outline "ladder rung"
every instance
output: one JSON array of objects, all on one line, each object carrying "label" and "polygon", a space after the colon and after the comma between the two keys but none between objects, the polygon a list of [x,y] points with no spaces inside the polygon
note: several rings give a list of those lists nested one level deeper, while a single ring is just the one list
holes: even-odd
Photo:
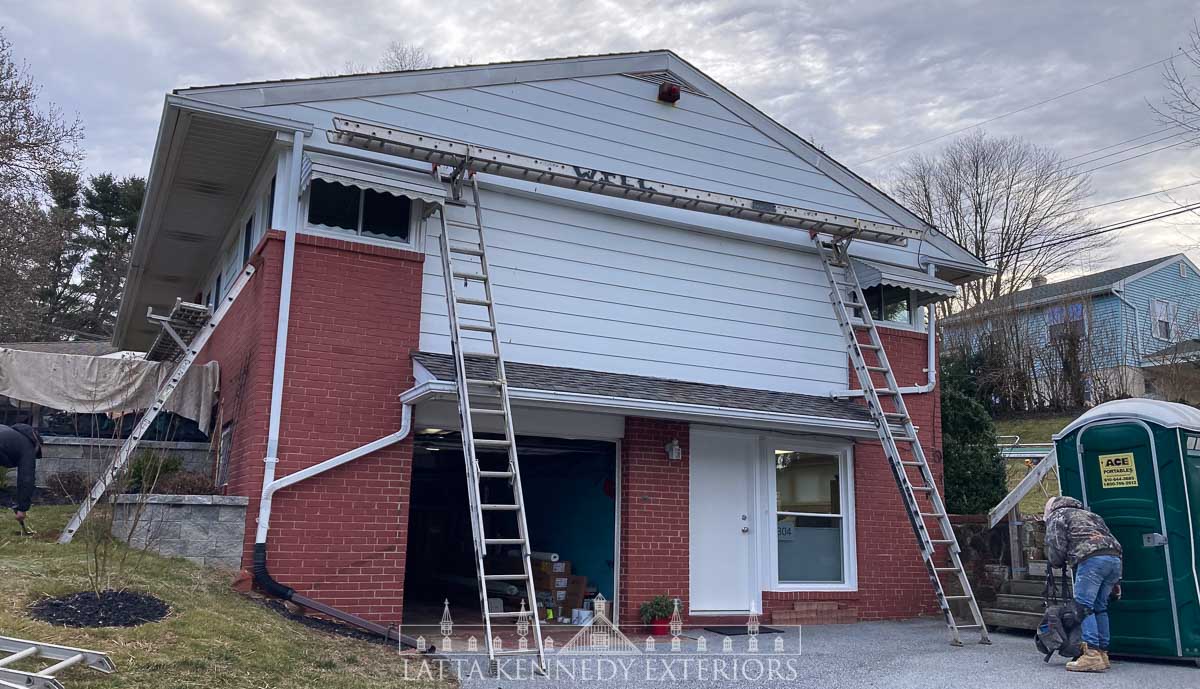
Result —
[{"label": "ladder rung", "polygon": [[490,611],[487,613],[488,617],[515,618],[525,615],[529,615],[534,614],[530,611],[526,610],[527,611],[515,611],[493,612]]},{"label": "ladder rung", "polygon": [[469,385],[478,385],[498,388],[502,386],[502,381],[487,379],[476,379],[469,378],[465,381]]},{"label": "ladder rung", "polygon": [[925,517],[930,517],[941,518],[947,516],[943,513],[919,513],[920,516]]},{"label": "ladder rung", "polygon": [[934,567],[935,572],[960,572],[959,568],[955,567]]},{"label": "ladder rung", "polygon": [[520,509],[520,506],[515,504],[481,504],[480,509],[487,511],[516,511]]},{"label": "ladder rung", "polygon": [[32,646],[0,659],[0,667],[6,666],[31,656],[37,654],[38,650],[37,646]]},{"label": "ladder rung", "polygon": [[505,471],[479,471],[477,475],[481,478],[503,478],[508,479],[514,476],[513,472]]},{"label": "ladder rung", "polygon": [[950,596],[942,596],[946,600],[961,600],[970,599],[972,596],[962,595],[952,595]]},{"label": "ladder rung", "polygon": [[482,256],[484,255],[483,251],[477,248],[472,248],[451,246],[450,249],[451,253],[456,253],[475,256]]},{"label": "ladder rung", "polygon": [[459,327],[461,330],[491,333],[495,333],[495,329],[491,325],[460,324]]},{"label": "ladder rung", "polygon": [[455,278],[467,280],[484,281],[488,279],[486,274],[462,272],[453,272],[452,275]]},{"label": "ladder rung", "polygon": [[864,323],[859,323],[851,323],[850,326],[853,329],[868,331],[872,329],[871,326]]},{"label": "ladder rung", "polygon": [[849,308],[859,309],[866,308],[866,305],[858,302],[848,301],[844,301],[844,305]]},{"label": "ladder rung", "polygon": [[893,440],[903,442],[916,442],[917,438],[910,436],[893,436]]},{"label": "ladder rung", "polygon": [[525,544],[525,540],[522,538],[485,538],[484,541],[485,545],[521,545]]},{"label": "ladder rung", "polygon": [[900,463],[905,466],[922,466],[923,462],[911,461],[901,461]]},{"label": "ladder rung", "polygon": [[880,366],[872,366],[868,365],[864,367],[869,371],[872,372],[884,373],[888,371],[888,368]]},{"label": "ladder rung", "polygon": [[955,629],[967,629],[980,628],[983,626],[979,624],[959,624],[955,623]]},{"label": "ladder rung", "polygon": [[472,408],[469,412],[475,414],[488,415],[505,415],[505,409],[491,409]]},{"label": "ladder rung", "polygon": [[933,489],[928,486],[910,486],[913,491],[929,492]]},{"label": "ladder rung", "polygon": [[949,544],[955,541],[948,539],[931,539],[928,541],[932,544]]},{"label": "ladder rung", "polygon": [[480,306],[490,306],[491,302],[487,300],[464,297],[456,297],[456,302],[462,304]]},{"label": "ladder rung", "polygon": [[860,343],[856,343],[860,349],[869,350],[880,350],[883,348],[872,344]]},{"label": "ladder rung", "polygon": [[476,446],[496,448],[508,448],[511,444],[508,440],[488,439],[474,439],[473,441]]},{"label": "ladder rung", "polygon": [[41,677],[52,677],[56,674],[85,660],[85,655],[80,653],[65,659],[35,674]]},{"label": "ladder rung", "polygon": [[493,575],[485,575],[484,579],[488,581],[509,581],[526,580],[526,574],[495,574]]},{"label": "ladder rung", "polygon": [[[505,656],[528,655],[538,654],[539,652],[536,647],[531,647],[524,650],[519,649],[501,650],[492,651],[494,656]],[[530,614],[527,610],[526,614]]]},{"label": "ladder rung", "polygon": [[908,418],[907,414],[900,412],[882,412],[883,416],[890,418],[895,418],[900,419],[907,420]]}]

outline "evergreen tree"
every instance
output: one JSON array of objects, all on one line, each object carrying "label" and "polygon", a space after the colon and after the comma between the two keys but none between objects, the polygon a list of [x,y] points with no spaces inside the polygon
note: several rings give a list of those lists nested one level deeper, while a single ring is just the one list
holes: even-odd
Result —
[{"label": "evergreen tree", "polygon": [[997,504],[1007,493],[1005,464],[997,445],[993,421],[982,404],[962,392],[952,384],[943,385],[941,392],[941,414],[942,418],[944,483],[947,508],[952,514],[984,514]]},{"label": "evergreen tree", "polygon": [[135,176],[118,179],[110,173],[90,177],[87,187],[83,189],[84,233],[88,254],[80,274],[80,287],[87,304],[81,315],[79,329],[102,335],[112,334],[128,268],[134,238],[145,192],[145,179]]}]

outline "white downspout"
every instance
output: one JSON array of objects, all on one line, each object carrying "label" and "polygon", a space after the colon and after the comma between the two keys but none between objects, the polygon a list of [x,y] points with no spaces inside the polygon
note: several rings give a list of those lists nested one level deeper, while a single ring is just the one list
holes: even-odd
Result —
[{"label": "white downspout", "polygon": [[[899,388],[899,392],[903,394],[919,394],[930,393],[935,389],[937,381],[936,336],[936,309],[932,303],[925,307],[927,316],[927,382],[923,385],[904,387]],[[851,398],[862,397],[865,393],[860,389],[835,391],[829,394],[834,398]],[[934,264],[926,264],[926,271],[929,276],[934,277],[936,268]]]},{"label": "white downspout", "polygon": [[274,359],[267,445],[264,461],[263,492],[259,510],[256,543],[265,542],[271,509],[271,495],[266,488],[275,481],[275,472],[278,456],[282,401],[294,266],[296,237],[299,226],[299,196],[304,140],[304,132],[294,131],[285,195],[288,211],[286,218],[285,237]]}]

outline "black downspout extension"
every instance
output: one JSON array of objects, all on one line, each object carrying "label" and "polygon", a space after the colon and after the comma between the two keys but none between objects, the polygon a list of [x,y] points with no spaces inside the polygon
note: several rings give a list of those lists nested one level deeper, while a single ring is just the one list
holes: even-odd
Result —
[{"label": "black downspout extension", "polygon": [[[279,582],[272,577],[267,567],[267,558],[266,543],[254,544],[252,572],[254,584],[267,595],[289,601],[329,616],[351,625],[412,648],[417,649],[416,639],[399,633],[396,629],[377,624],[298,594],[294,589]],[[433,654],[436,650],[434,645],[429,645],[424,652]]]}]

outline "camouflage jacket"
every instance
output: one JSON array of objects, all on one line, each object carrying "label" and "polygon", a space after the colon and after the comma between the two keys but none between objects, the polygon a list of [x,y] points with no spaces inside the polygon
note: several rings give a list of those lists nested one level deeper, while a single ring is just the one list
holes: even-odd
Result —
[{"label": "camouflage jacket", "polygon": [[1045,515],[1046,532],[1045,536],[1047,557],[1051,566],[1060,567],[1068,563],[1073,569],[1082,561],[1094,555],[1109,555],[1122,556],[1122,548],[1100,516],[1083,508],[1078,500],[1068,497],[1058,497],[1050,500]]}]

